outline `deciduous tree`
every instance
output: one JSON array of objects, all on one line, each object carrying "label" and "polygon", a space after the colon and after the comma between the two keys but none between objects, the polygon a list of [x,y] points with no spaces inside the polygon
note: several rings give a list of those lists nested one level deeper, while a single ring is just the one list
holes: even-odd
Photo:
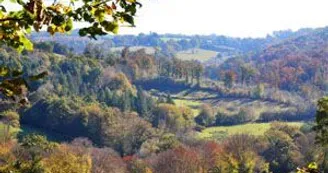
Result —
[{"label": "deciduous tree", "polygon": [[[0,42],[13,47],[20,51],[24,49],[29,50],[33,50],[33,45],[27,36],[32,30],[39,31],[43,28],[47,28],[47,32],[53,35],[58,32],[61,33],[67,33],[73,29],[74,22],[85,22],[89,24],[89,26],[80,29],[79,32],[80,36],[88,36],[95,39],[99,35],[105,35],[110,32],[113,33],[117,33],[120,26],[127,23],[131,26],[134,26],[134,17],[136,14],[138,8],[142,5],[135,0],[120,0],[116,1],[112,0],[82,0],[84,1],[77,0],[71,1],[68,3],[64,3],[61,1],[54,1],[50,6],[43,0],[32,0],[24,1],[18,0],[20,1],[12,1],[19,7],[14,10],[3,4],[0,5]],[[0,0],[2,2],[8,0]]]}]

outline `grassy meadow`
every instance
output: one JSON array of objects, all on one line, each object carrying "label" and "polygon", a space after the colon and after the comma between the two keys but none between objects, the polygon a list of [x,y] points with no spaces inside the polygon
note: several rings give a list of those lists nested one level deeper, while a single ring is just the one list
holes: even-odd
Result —
[{"label": "grassy meadow", "polygon": [[181,51],[177,53],[176,57],[182,60],[197,60],[203,62],[204,62],[216,56],[217,56],[218,52],[208,50],[200,49],[194,48],[196,49],[190,49],[185,51]]},{"label": "grassy meadow", "polygon": [[[238,125],[230,126],[226,126],[212,127],[204,129],[203,131],[198,134],[198,138],[202,139],[215,140],[219,140],[231,135],[238,134],[249,134],[257,136],[265,135],[264,134],[270,127],[271,123],[251,123],[249,124]],[[301,122],[288,122],[287,124],[293,126],[300,127],[305,123]]]},{"label": "grassy meadow", "polygon": [[174,101],[175,105],[179,106],[183,106],[191,108],[191,110],[192,110],[195,117],[199,115],[200,111],[200,108],[202,104],[202,102],[190,100],[176,99],[174,99]]}]

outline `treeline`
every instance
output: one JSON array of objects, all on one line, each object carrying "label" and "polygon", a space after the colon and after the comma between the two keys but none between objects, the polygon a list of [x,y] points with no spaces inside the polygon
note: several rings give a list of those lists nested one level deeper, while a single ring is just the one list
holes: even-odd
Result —
[{"label": "treeline", "polygon": [[[38,49],[32,53],[26,53],[7,62],[12,64],[16,68],[18,66],[31,74],[47,69],[51,72],[46,80],[30,84],[31,88],[37,92],[31,94],[31,99],[33,103],[47,96],[53,97],[53,95],[70,99],[76,96],[88,101],[98,102],[109,107],[114,107],[118,108],[123,112],[137,112],[141,118],[147,117],[147,121],[154,123],[148,118],[154,116],[154,111],[158,103],[165,103],[165,101],[155,98],[143,90],[157,89],[168,94],[177,90],[181,90],[190,89],[213,93],[218,97],[227,98],[237,98],[256,99],[275,102],[295,107],[296,109],[281,111],[264,112],[259,115],[253,110],[246,109],[237,113],[231,114],[224,112],[215,112],[216,121],[210,125],[226,125],[239,124],[256,121],[265,122],[276,120],[291,121],[305,120],[313,118],[314,107],[311,103],[305,102],[301,99],[288,93],[279,91],[272,91],[268,86],[261,84],[257,84],[257,77],[258,70],[249,63],[243,64],[241,60],[238,66],[234,67],[230,66],[220,68],[223,72],[218,75],[217,80],[222,81],[223,85],[219,83],[207,83],[208,68],[204,68],[204,65],[197,61],[188,61],[182,60],[172,57],[167,57],[163,51],[158,50],[153,54],[149,54],[143,49],[135,51],[125,48],[121,51],[109,51],[97,46],[97,44],[89,44],[85,49],[83,55],[76,55],[69,52],[61,54],[57,53],[53,54],[55,47],[62,48],[58,50],[67,50],[66,46],[59,45],[53,42],[37,43]],[[15,55],[12,51],[2,49],[4,59],[10,59],[9,56]],[[233,72],[234,68],[238,70],[236,74]],[[235,62],[231,60],[227,62]],[[171,84],[167,83],[171,80]],[[239,87],[236,83],[240,83]]]},{"label": "treeline", "polygon": [[[15,110],[21,114],[19,118],[21,123],[75,137],[83,136],[88,137],[97,145],[111,147],[123,155],[134,153],[146,139],[154,136],[158,131],[174,133],[184,133],[191,130],[195,125],[192,112],[189,108],[174,106],[169,98],[155,98],[150,95],[141,88],[133,85],[134,81],[158,76],[159,70],[155,56],[146,54],[144,50],[140,50],[135,52],[129,51],[127,47],[120,54],[114,53],[98,56],[91,51],[92,49],[86,49],[84,55],[61,55],[50,53],[47,51],[43,51],[47,45],[54,46],[53,43],[46,42],[44,47],[40,42],[39,45],[41,48],[32,53],[26,53],[22,55],[18,55],[9,49],[1,49],[0,58],[3,58],[3,66],[10,66],[23,70],[27,73],[33,73],[47,69],[50,73],[46,78],[37,82],[29,84],[31,92],[29,97],[30,105],[21,110],[6,104],[4,110]],[[177,73],[169,72],[170,77],[177,77]],[[123,142],[120,140],[133,140]],[[186,63],[181,60],[180,63]],[[121,139],[124,135],[125,139]]]},{"label": "treeline", "polygon": [[224,126],[228,126],[248,123],[252,123],[256,122],[259,123],[268,122],[281,121],[285,122],[302,121],[309,121],[313,120],[313,115],[315,114],[315,110],[307,108],[302,109],[298,108],[286,110],[272,110],[264,112],[259,112],[255,108],[241,107],[236,110],[238,111],[230,112],[226,110],[216,109],[208,105],[203,105],[198,115],[195,119],[195,122],[199,125],[201,125],[197,127],[201,129],[204,127]]},{"label": "treeline", "polygon": [[[217,51],[224,55],[231,55],[250,52],[250,51],[255,52],[259,51],[267,46],[281,41],[290,38],[313,32],[311,29],[302,29],[295,32],[288,30],[275,32],[271,35],[269,35],[265,38],[254,39],[250,38],[243,38],[245,39],[214,35],[205,36],[201,35],[196,35],[192,36],[171,34],[162,34],[153,33],[145,34],[141,33],[137,36],[133,35],[122,35],[103,37],[99,37],[97,41],[92,41],[95,43],[99,43],[105,47],[116,47],[137,46],[158,47],[171,53],[184,50],[195,48]],[[53,37],[44,31],[44,33],[32,34],[31,38],[35,41],[55,41],[64,44],[76,52],[82,53],[84,49],[90,42],[87,38],[80,37],[77,31],[72,31],[72,35],[65,35],[57,34]]]},{"label": "treeline", "polygon": [[180,60],[176,58],[169,59],[164,57],[158,57],[157,60],[158,70],[159,76],[164,77],[168,77],[176,79],[185,81],[186,84],[193,84],[195,80],[197,82],[195,83],[199,86],[201,82],[201,78],[203,77],[204,68],[202,64],[200,62],[193,60],[187,61],[189,60]]},{"label": "treeline", "polygon": [[135,113],[122,112],[118,109],[103,106],[96,102],[88,102],[79,98],[71,99],[65,98],[48,98],[38,101],[30,108],[26,112],[22,113],[21,122],[36,127],[66,135],[72,138],[77,137],[87,137],[95,143],[96,145],[110,147],[117,151],[122,155],[130,155],[136,153],[144,142],[155,135],[155,130],[150,123],[140,117]]},{"label": "treeline", "polygon": [[[318,147],[314,147],[314,134],[309,130],[312,126],[304,126],[299,131],[299,128],[275,122],[263,137],[259,137],[248,135],[234,135],[219,143],[214,141],[199,141],[190,138],[182,140],[171,135],[165,135],[158,138],[153,138],[144,142],[141,146],[139,150],[132,155],[120,156],[120,154],[109,148],[99,148],[93,145],[92,142],[84,138],[78,138],[70,142],[60,144],[48,141],[45,137],[33,134],[24,137],[17,141],[13,140],[1,141],[0,146],[0,171],[4,173],[15,172],[49,172],[56,173],[67,172],[78,173],[82,172],[89,173],[99,173],[103,172],[114,173],[125,173],[129,172],[148,173],[177,173],[186,172],[190,173],[211,172],[225,173],[236,172],[260,172],[264,173],[295,172],[298,167],[305,166],[311,162],[316,161],[320,169],[326,172],[328,168],[327,159],[320,156],[327,152],[324,148]],[[136,139],[132,135],[130,139]]]},{"label": "treeline", "polygon": [[207,69],[205,74],[212,79],[225,81],[227,86],[240,85],[252,85],[260,83],[265,83],[274,88],[298,93],[307,98],[312,100],[316,99],[320,96],[327,91],[327,71],[326,71],[328,63],[326,57],[325,45],[327,44],[327,28],[324,28],[298,36],[280,43],[269,46],[262,51],[255,53],[232,58],[228,60],[219,66],[212,66],[205,68]]}]

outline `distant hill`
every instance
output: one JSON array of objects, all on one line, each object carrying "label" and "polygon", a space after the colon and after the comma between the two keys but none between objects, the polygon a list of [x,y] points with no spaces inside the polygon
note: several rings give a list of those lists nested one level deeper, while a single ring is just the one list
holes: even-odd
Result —
[{"label": "distant hill", "polygon": [[110,35],[96,38],[98,40],[93,40],[86,37],[79,37],[78,30],[74,30],[69,34],[56,34],[52,37],[48,32],[34,33],[29,37],[36,42],[45,41],[50,41],[59,42],[66,45],[71,48],[76,52],[81,53],[88,43],[100,44],[104,47],[122,47],[128,46],[130,47],[135,46],[158,47],[169,49],[175,53],[197,48],[218,52],[224,56],[228,56],[238,54],[250,52],[257,52],[265,48],[270,45],[274,44],[286,39],[313,32],[313,29],[304,29],[294,32],[288,30],[286,31],[278,31],[264,38],[238,38],[216,35],[196,35],[192,36],[172,34],[162,34],[162,35],[155,33],[132,35]]},{"label": "distant hill", "polygon": [[[275,83],[281,88],[290,90],[299,86],[299,88],[306,84],[316,86],[323,90],[327,91],[328,87],[327,78],[328,80],[328,71],[326,70],[328,66],[328,28],[323,28],[307,34],[294,38],[288,39],[285,41],[268,47],[258,54],[253,57],[250,61],[255,64],[260,71],[261,76],[261,80],[274,84]],[[279,74],[275,77],[271,77],[273,73]]]},{"label": "distant hill", "polygon": [[307,30],[298,34],[293,35],[273,44],[266,46],[263,50],[249,54],[242,54],[237,57],[229,59],[218,67],[211,70],[212,71],[218,70],[222,72],[229,70],[235,71],[237,78],[237,82],[242,83],[242,76],[244,75],[241,69],[245,67],[245,63],[247,67],[255,72],[251,78],[256,83],[261,82],[266,83],[274,87],[290,91],[299,91],[303,94],[314,94],[314,90],[322,92],[328,91],[328,71],[326,70],[328,67],[328,28],[321,28],[314,30]]}]

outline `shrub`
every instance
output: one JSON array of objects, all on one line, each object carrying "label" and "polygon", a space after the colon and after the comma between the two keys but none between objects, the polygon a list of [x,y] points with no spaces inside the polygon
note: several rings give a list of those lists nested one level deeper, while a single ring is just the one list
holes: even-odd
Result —
[{"label": "shrub", "polygon": [[200,113],[195,119],[196,123],[203,126],[207,127],[215,125],[215,117],[213,109],[208,105],[203,105]]},{"label": "shrub", "polygon": [[163,128],[167,130],[167,131],[174,132],[184,131],[188,130],[194,126],[194,120],[193,113],[190,108],[184,107],[179,107],[174,105],[168,104],[160,104],[156,109],[154,115],[156,115],[155,119],[153,123],[154,126]]}]

